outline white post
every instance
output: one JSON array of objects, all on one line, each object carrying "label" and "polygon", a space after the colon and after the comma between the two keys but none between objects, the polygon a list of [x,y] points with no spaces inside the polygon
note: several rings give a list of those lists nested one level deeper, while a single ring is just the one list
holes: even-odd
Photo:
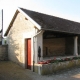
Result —
[{"label": "white post", "polygon": [[74,55],[77,56],[78,56],[78,37],[76,35],[74,38]]}]

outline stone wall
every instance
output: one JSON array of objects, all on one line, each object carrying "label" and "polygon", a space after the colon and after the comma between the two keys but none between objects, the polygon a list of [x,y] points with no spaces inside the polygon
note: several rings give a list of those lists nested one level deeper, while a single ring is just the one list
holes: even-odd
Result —
[{"label": "stone wall", "polygon": [[56,63],[42,64],[35,64],[35,66],[34,71],[39,74],[42,75],[51,74],[65,70],[70,69],[76,67],[80,67],[80,59],[78,60],[68,61]]},{"label": "stone wall", "polygon": [[11,28],[9,32],[7,37],[8,47],[8,56],[9,60],[10,60],[17,63],[23,67],[25,67],[25,57],[26,59],[25,54],[25,39],[30,38],[31,38],[32,34],[33,35],[35,34],[33,33],[35,30],[34,26],[29,20],[25,19],[25,17],[22,13],[18,13]]},{"label": "stone wall", "polygon": [[0,45],[0,59],[1,61],[8,60],[8,46],[6,45]]},{"label": "stone wall", "polygon": [[52,39],[44,39],[43,42],[43,54],[44,58],[45,56],[49,57],[54,56],[61,56],[65,55],[65,38],[54,38]]}]

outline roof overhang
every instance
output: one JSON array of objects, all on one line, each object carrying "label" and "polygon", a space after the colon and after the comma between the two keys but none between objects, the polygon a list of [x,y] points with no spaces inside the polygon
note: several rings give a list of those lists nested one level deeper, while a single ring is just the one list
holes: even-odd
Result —
[{"label": "roof overhang", "polygon": [[19,12],[23,14],[25,17],[27,19],[31,21],[37,29],[42,30],[48,31],[46,30],[50,31],[59,32],[71,34],[80,35],[80,23],[68,20],[60,18],[53,16],[40,13],[32,11],[27,10],[25,9],[17,8],[16,12],[15,12],[14,16],[11,21],[8,28],[7,29],[4,35],[5,36],[7,36],[9,31],[11,28],[17,15]]},{"label": "roof overhang", "polygon": [[43,34],[43,38],[46,39],[59,38],[63,38],[70,37],[79,36],[77,34],[69,33],[62,32],[49,30],[45,30]]},{"label": "roof overhang", "polygon": [[41,30],[54,32],[55,33],[59,33],[68,34],[79,35],[80,35],[79,33],[76,33],[64,31],[56,30],[50,29],[46,29],[42,28]]}]

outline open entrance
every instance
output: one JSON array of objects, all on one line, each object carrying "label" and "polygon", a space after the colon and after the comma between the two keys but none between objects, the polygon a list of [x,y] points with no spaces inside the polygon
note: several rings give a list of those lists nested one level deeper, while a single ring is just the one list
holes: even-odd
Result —
[{"label": "open entrance", "polygon": [[74,54],[74,36],[77,36],[74,34],[65,33],[59,32],[49,31],[45,31],[43,34],[43,58],[44,58],[48,57],[46,58],[53,57],[60,57],[69,56],[73,56]]}]

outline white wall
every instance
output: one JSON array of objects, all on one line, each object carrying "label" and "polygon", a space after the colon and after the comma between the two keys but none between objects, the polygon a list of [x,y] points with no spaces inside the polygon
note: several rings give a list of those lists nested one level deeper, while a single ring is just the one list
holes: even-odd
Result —
[{"label": "white wall", "polygon": [[[34,44],[34,48],[35,52],[34,50],[35,54],[34,53],[35,57],[35,63],[38,63],[36,62],[43,60],[43,32],[39,33],[36,37],[35,35],[34,41],[35,39]],[[38,49],[39,45],[41,49],[41,57],[39,61],[38,52]]]}]

